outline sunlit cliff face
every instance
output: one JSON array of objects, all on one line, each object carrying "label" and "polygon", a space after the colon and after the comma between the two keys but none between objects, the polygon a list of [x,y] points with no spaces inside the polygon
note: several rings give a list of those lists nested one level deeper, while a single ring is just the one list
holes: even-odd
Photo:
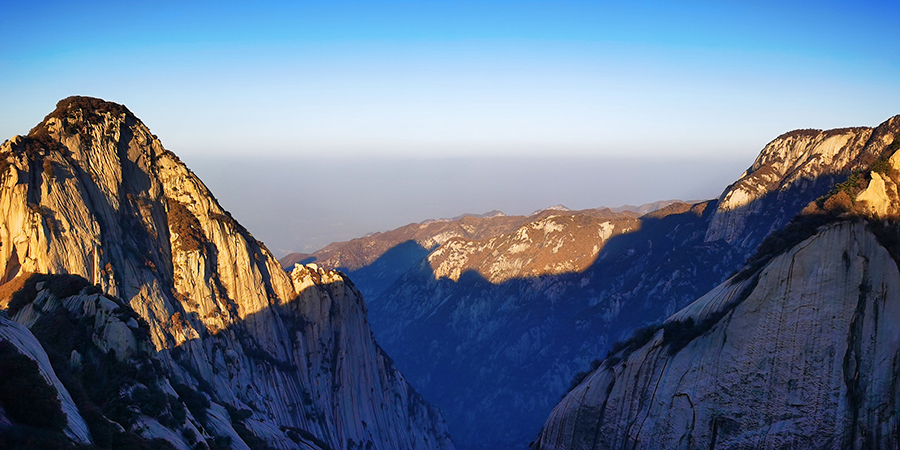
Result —
[{"label": "sunlit cliff face", "polygon": [[[0,262],[5,281],[33,273],[75,276],[86,288],[54,293],[47,281],[35,282],[11,318],[29,326],[39,335],[48,329],[47,322],[63,316],[90,330],[81,352],[97,353],[79,364],[97,364],[107,356],[122,366],[121,371],[146,371],[141,364],[152,359],[155,373],[145,388],[159,389],[177,398],[170,385],[184,385],[210,404],[202,408],[211,420],[192,422],[193,439],[180,431],[184,424],[140,408],[134,379],[112,391],[114,398],[94,399],[99,404],[120,402],[135,411],[128,421],[108,414],[127,433],[167,440],[181,446],[196,445],[187,441],[228,438],[236,449],[247,442],[264,442],[277,447],[294,447],[305,438],[313,448],[345,448],[353,442],[378,448],[453,449],[439,413],[415,392],[371,337],[364,300],[341,273],[297,265],[290,273],[283,270],[269,251],[225,211],[204,184],[135,117],[123,106],[92,98],[72,97],[61,101],[56,109],[27,136],[18,136],[0,146]],[[66,367],[77,365],[81,353],[69,350],[60,354]],[[86,414],[80,405],[72,415]]]}]

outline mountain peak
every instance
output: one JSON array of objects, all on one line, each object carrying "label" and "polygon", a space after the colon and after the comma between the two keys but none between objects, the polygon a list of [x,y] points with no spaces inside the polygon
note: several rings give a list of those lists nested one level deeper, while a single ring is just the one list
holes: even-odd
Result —
[{"label": "mountain peak", "polygon": [[559,205],[556,205],[541,209],[534,211],[531,215],[539,214],[548,211],[554,211],[567,212],[572,210],[561,204],[557,204]]},{"label": "mountain peak", "polygon": [[[784,134],[767,144],[747,171],[721,195],[707,233],[707,243],[721,239],[731,244],[741,246],[749,254],[758,242],[769,232],[786,225],[786,221],[798,213],[806,206],[806,202],[798,201],[797,191],[807,191],[814,198],[824,195],[838,182],[844,180],[855,170],[862,170],[878,159],[900,131],[900,124],[894,116],[875,128],[864,127],[842,128],[827,130],[796,130]],[[750,217],[757,215],[777,215],[782,218],[773,223],[772,227],[757,234],[745,234],[744,230],[750,222]],[[777,202],[779,208],[769,208],[770,202]]]},{"label": "mountain peak", "polygon": [[[53,327],[33,326],[39,321],[71,316],[89,325],[85,341],[97,347],[47,349],[63,356],[60,368],[108,366],[109,357],[142,374],[140,357],[158,360],[159,377],[114,377],[115,384],[88,391],[94,405],[127,405],[128,419],[86,404],[70,407],[71,414],[97,419],[89,432],[100,448],[121,448],[100,441],[110,427],[147,439],[164,438],[178,448],[213,446],[295,448],[347,448],[355,446],[452,450],[453,446],[439,412],[422,400],[371,337],[365,303],[357,290],[337,272],[296,270],[291,275],[282,270],[271,253],[223,209],[201,180],[154,136],[147,126],[122,105],[90,97],[68,97],[26,136],[18,136],[0,145],[0,284],[33,274],[48,278],[17,298],[17,309],[1,318],[28,323],[36,334]],[[191,420],[185,407],[171,409],[181,393],[196,400],[197,420]],[[166,406],[149,408],[141,395],[148,389]],[[119,310],[122,321],[107,320]],[[7,420],[0,410],[0,425]]]},{"label": "mountain peak", "polygon": [[136,118],[132,112],[124,105],[93,97],[83,96],[69,96],[57,102],[56,108],[50,113],[36,126],[29,133],[29,137],[38,137],[49,133],[49,125],[53,118],[61,121],[64,128],[72,134],[78,121],[94,121],[104,114],[110,114],[115,116]]}]

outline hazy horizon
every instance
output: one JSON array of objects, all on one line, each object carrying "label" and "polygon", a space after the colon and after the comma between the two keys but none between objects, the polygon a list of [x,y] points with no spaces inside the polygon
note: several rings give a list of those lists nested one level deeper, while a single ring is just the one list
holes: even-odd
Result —
[{"label": "hazy horizon", "polygon": [[527,215],[537,210],[560,204],[574,210],[640,204],[669,199],[702,200],[715,198],[752,163],[758,150],[745,158],[719,159],[663,159],[654,161],[632,158],[476,158],[344,160],[330,159],[307,160],[194,156],[182,159],[208,186],[226,209],[279,257],[291,252],[312,252],[329,244],[428,220],[499,210],[508,215]]},{"label": "hazy horizon", "polygon": [[900,112],[900,50],[896,45],[900,4],[894,1],[836,2],[677,2],[503,1],[384,1],[314,2],[7,2],[0,51],[0,140],[27,133],[65,96],[86,95],[124,104],[209,184],[226,208],[277,253],[312,250],[325,244],[428,219],[497,210],[519,215],[560,203],[575,209],[642,203],[674,198],[713,198],[743,171],[767,142],[791,129],[873,126]]}]

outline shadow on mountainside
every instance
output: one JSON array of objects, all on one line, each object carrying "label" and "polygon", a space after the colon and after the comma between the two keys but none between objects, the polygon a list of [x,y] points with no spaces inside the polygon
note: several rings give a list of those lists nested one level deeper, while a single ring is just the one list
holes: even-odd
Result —
[{"label": "shadow on mountainside", "polygon": [[[847,411],[838,412],[838,437],[805,426],[791,428],[778,439],[803,447],[821,447],[834,442],[866,442],[869,448],[895,447],[896,433],[875,433],[863,423],[867,420],[885,424],[885,413],[873,419],[866,418],[865,398],[884,398],[886,394],[877,391],[896,372],[888,362],[882,374],[875,371],[884,358],[864,353],[860,357],[858,339],[866,349],[893,345],[893,335],[875,343],[880,325],[859,325],[864,320],[877,322],[884,312],[885,296],[900,264],[900,206],[897,188],[900,177],[896,157],[900,142],[895,139],[877,159],[868,161],[792,218],[788,224],[768,234],[738,273],[722,286],[663,323],[637,331],[627,342],[616,345],[601,369],[556,407],[534,448],[606,448],[616,442],[650,447],[684,445],[712,447],[750,445],[759,436],[770,437],[766,430],[780,426],[786,416],[788,422],[829,423],[818,411],[841,410],[827,403],[849,397]],[[800,403],[820,405],[812,409],[796,409],[797,401],[784,402],[785,395],[769,391],[763,409],[746,395],[734,395],[744,385],[753,385],[757,368],[769,379],[792,378],[798,371],[790,368],[808,362],[802,371],[812,384],[820,384],[830,370],[841,374],[840,359],[832,369],[820,358],[809,356],[812,347],[823,350],[824,360],[846,350],[843,366],[844,379],[833,384],[830,391],[817,388]],[[647,421],[648,433],[639,417],[658,417],[663,409],[676,417],[689,417],[699,397],[704,411],[715,411],[712,418],[701,413],[684,433],[679,428]],[[674,399],[688,391],[688,403],[647,402],[644,393],[658,399]],[[768,338],[740,331],[769,329]],[[780,386],[787,391],[799,391],[793,380]],[[766,411],[763,417],[746,420],[750,411]],[[804,361],[791,365],[780,351]],[[716,356],[727,340],[724,358]],[[570,416],[563,430],[559,417]],[[848,360],[865,369],[848,368]],[[879,360],[873,363],[860,362],[864,357]],[[788,259],[774,259],[788,252]],[[816,437],[832,437],[816,443]],[[656,434],[669,435],[657,441]],[[727,392],[723,397],[710,393]],[[692,349],[678,353],[690,344]]]},{"label": "shadow on mountainside", "polygon": [[372,263],[354,270],[350,270],[344,267],[336,268],[349,276],[367,301],[373,301],[402,275],[412,269],[434,249],[427,249],[414,240],[408,240],[389,249]]},{"label": "shadow on mountainside", "polygon": [[537,434],[544,419],[574,381],[573,376],[592,366],[591,362],[603,358],[615,342],[627,339],[636,329],[662,321],[737,272],[767,235],[783,227],[810,202],[825,195],[847,173],[796,182],[792,188],[776,191],[741,209],[728,212],[736,217],[746,216],[745,227],[732,245],[724,240],[705,242],[717,201],[710,201],[677,210],[660,211],[640,217],[640,229],[611,237],[586,271],[515,279],[493,285],[475,270],[466,271],[456,282],[446,278],[437,279],[425,257],[369,303],[371,324],[376,337],[423,395],[443,410],[455,442],[461,449],[522,448]]}]

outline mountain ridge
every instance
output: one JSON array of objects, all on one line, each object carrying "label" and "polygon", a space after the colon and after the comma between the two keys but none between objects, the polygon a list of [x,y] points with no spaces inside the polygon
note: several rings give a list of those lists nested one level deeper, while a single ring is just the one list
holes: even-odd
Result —
[{"label": "mountain ridge", "polygon": [[[494,210],[481,214],[468,213],[449,218],[428,219],[383,232],[373,232],[348,241],[333,242],[312,253],[295,252],[286,254],[278,260],[286,270],[296,263],[304,261],[315,263],[329,269],[341,269],[351,271],[361,268],[363,264],[369,264],[382,255],[379,251],[374,252],[365,261],[350,263],[344,262],[343,258],[334,258],[333,254],[337,247],[348,246],[355,241],[375,238],[405,229],[416,225],[425,226],[437,223],[459,222],[466,218],[485,219],[492,219],[498,217],[531,217],[554,209],[563,205],[558,205],[554,207],[542,208],[526,216],[509,216],[499,210]],[[581,211],[600,211],[609,210],[615,213],[634,213],[640,215],[648,214],[676,203],[699,203],[699,201],[684,201],[673,199],[652,202],[640,205],[624,205],[616,207],[600,207]],[[412,240],[421,241],[420,244],[426,243],[439,244],[443,240],[436,236],[426,237],[417,237]],[[389,244],[396,245],[404,242],[394,238]],[[571,211],[564,207],[566,211]]]}]

